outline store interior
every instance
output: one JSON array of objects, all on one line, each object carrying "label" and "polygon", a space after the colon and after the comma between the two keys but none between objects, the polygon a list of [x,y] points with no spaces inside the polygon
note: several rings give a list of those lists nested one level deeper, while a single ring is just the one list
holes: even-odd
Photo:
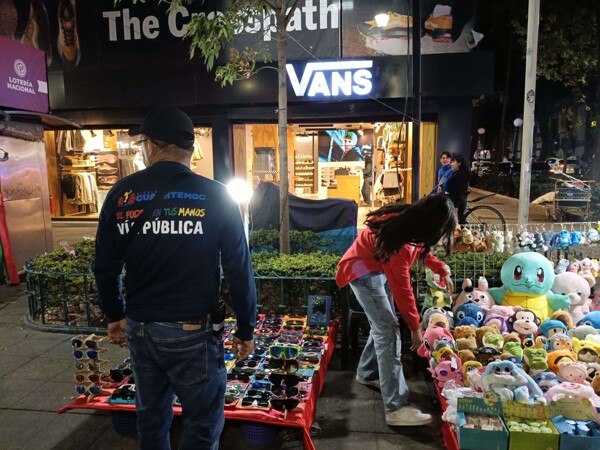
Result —
[{"label": "store interior", "polygon": [[[354,200],[358,205],[375,207],[401,200],[409,202],[412,194],[412,122],[353,122],[349,123],[306,123],[289,125],[287,134],[289,191],[295,195],[309,199],[344,198]],[[120,179],[144,168],[141,145],[123,129],[47,130],[44,137],[45,142],[52,217],[56,219],[96,219],[109,190]],[[261,182],[280,183],[280,167],[278,151],[278,129],[276,124],[235,124],[233,128],[233,140],[235,176],[245,179],[254,186]],[[421,128],[421,186],[421,192],[426,193],[432,189],[435,178],[437,125],[433,122],[423,122]],[[209,127],[196,128],[196,141],[192,158],[192,169],[195,173],[214,179],[212,133]]]}]

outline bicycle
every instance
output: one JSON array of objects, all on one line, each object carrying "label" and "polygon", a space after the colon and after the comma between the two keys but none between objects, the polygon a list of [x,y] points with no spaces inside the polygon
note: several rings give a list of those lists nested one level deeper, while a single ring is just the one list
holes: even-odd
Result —
[{"label": "bicycle", "polygon": [[[472,224],[504,227],[506,223],[505,219],[501,213],[497,209],[487,205],[479,205],[472,208],[468,206],[465,215],[466,224]],[[491,193],[469,200],[469,204],[478,202],[496,195],[496,193]]]}]

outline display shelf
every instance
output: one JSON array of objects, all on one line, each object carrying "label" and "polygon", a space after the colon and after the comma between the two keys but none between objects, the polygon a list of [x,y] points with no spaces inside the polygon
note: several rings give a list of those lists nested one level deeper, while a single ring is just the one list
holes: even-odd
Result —
[{"label": "display shelf", "polygon": [[306,155],[298,156],[297,154],[294,164],[294,188],[302,188],[305,192],[308,188],[312,192],[314,185],[314,161],[312,156]]},{"label": "display shelf", "polygon": [[[313,422],[316,411],[316,404],[323,387],[329,363],[336,345],[339,321],[334,320],[328,331],[327,346],[321,358],[319,370],[314,373],[311,382],[310,396],[304,400],[302,410],[292,410],[285,415],[281,412],[273,409],[267,410],[254,410],[247,408],[230,408],[225,405],[225,418],[231,420],[237,420],[257,422],[271,425],[301,428],[303,432],[303,446],[305,450],[316,450],[310,435],[310,428]],[[59,409],[56,413],[60,414],[72,409],[89,409],[126,412],[135,412],[135,404],[123,404],[107,403],[108,395],[98,396],[90,398],[82,395],[69,404]],[[181,415],[183,409],[178,406],[173,406],[174,415]],[[112,394],[113,389],[105,389]]]}]

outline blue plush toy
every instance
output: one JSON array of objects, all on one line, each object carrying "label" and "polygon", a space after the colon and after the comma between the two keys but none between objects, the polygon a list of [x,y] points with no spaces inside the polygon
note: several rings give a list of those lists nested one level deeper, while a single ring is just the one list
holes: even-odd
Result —
[{"label": "blue plush toy", "polygon": [[470,325],[474,325],[476,328],[481,326],[485,318],[485,314],[483,310],[478,306],[471,302],[467,302],[458,307],[454,313],[456,322],[454,326]]},{"label": "blue plush toy", "polygon": [[587,325],[592,327],[598,330],[600,330],[600,311],[592,311],[584,316],[576,325],[578,326],[583,325]]},{"label": "blue plush toy", "polygon": [[532,402],[543,395],[542,391],[532,378],[522,369],[510,361],[494,361],[489,363],[481,376],[481,382],[485,391],[493,391],[497,393],[503,401],[510,400],[527,403]]},{"label": "blue plush toy", "polygon": [[581,243],[581,232],[577,231],[572,231],[570,235],[571,243],[573,245],[580,245]]},{"label": "blue plush toy", "polygon": [[555,309],[568,309],[570,305],[570,300],[568,296],[563,294],[554,294],[550,290],[554,282],[555,276],[552,264],[542,255],[536,252],[525,252],[516,254],[507,259],[501,270],[501,279],[504,285],[500,288],[490,288],[488,291],[496,303],[508,306],[518,306],[532,311],[542,321],[549,317]]},{"label": "blue plush toy", "polygon": [[564,229],[558,233],[554,235],[553,240],[553,247],[559,249],[566,249],[570,247],[572,243],[571,240],[571,235],[568,230]]},{"label": "blue plush toy", "polygon": [[560,333],[566,334],[568,330],[565,324],[559,320],[547,319],[541,325],[539,330],[542,335],[547,338],[550,338],[553,334]]},{"label": "blue plush toy", "polygon": [[551,372],[544,371],[537,374],[532,378],[538,385],[543,393],[545,393],[552,387],[558,385],[562,381],[555,373]]}]

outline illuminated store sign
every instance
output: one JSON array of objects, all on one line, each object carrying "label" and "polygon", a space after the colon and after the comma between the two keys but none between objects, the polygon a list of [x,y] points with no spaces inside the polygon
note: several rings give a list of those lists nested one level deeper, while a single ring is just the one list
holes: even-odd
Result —
[{"label": "illuminated store sign", "polygon": [[346,61],[324,62],[311,62],[306,64],[300,78],[299,78],[293,65],[288,63],[286,67],[290,83],[296,96],[301,97],[320,98],[324,97],[337,98],[363,96],[369,96],[373,90],[372,75],[373,60],[348,60]]}]

